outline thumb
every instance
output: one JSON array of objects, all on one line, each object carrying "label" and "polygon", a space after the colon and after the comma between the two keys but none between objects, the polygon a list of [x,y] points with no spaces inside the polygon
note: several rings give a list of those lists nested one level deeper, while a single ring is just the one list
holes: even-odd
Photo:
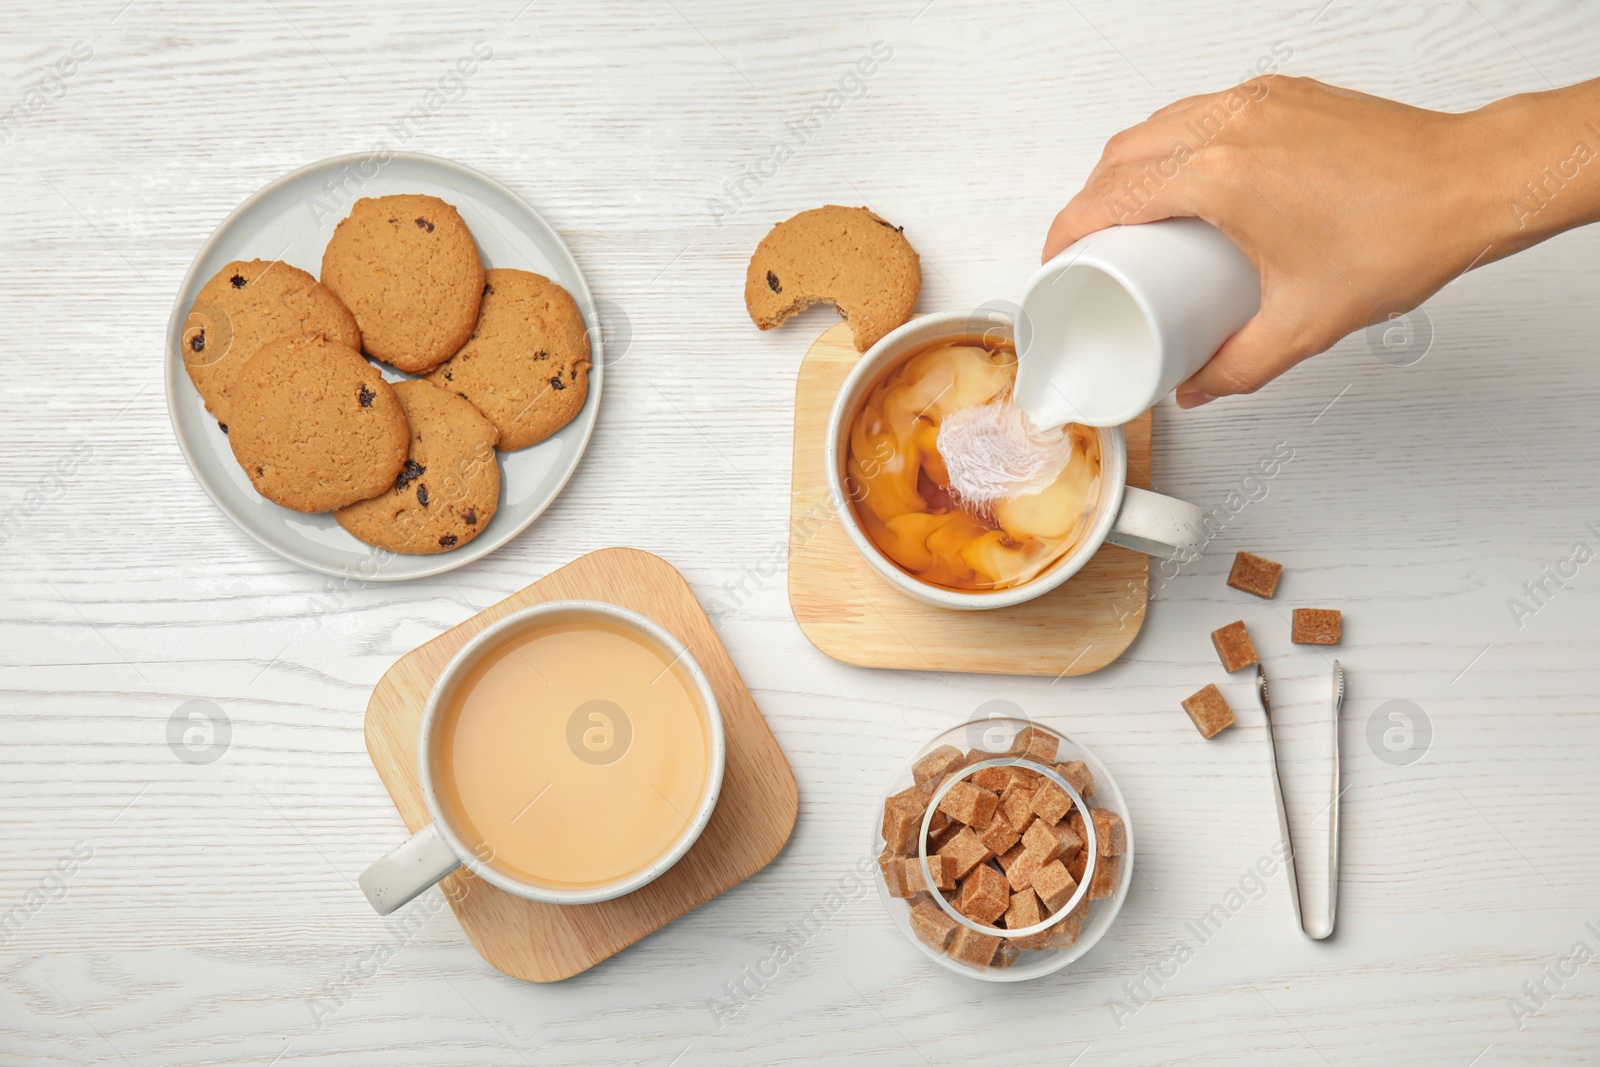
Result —
[{"label": "thumb", "polygon": [[1176,388],[1176,399],[1180,409],[1197,407],[1221,396],[1253,393],[1311,354],[1297,338],[1263,309],[1225,342],[1213,357],[1195,374]]}]

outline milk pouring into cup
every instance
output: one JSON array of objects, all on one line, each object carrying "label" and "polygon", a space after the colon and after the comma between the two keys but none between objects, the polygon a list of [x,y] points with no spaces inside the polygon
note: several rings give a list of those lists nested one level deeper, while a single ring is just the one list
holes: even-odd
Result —
[{"label": "milk pouring into cup", "polygon": [[1203,221],[1181,218],[1091,234],[1053,259],[1030,278],[1016,319],[999,311],[933,314],[906,323],[877,342],[857,364],[835,401],[826,443],[830,489],[850,539],[879,574],[911,596],[949,609],[1010,607],[1046,593],[1071,577],[1107,542],[1161,557],[1189,559],[1202,553],[1209,538],[1202,508],[1126,484],[1129,472],[1122,428],[1200,367],[1259,308],[1259,282],[1252,266],[1229,240]]},{"label": "milk pouring into cup", "polygon": [[1199,370],[1225,341],[1255,316],[1260,304],[1260,279],[1253,265],[1225,235],[1200,219],[1182,218],[1104,229],[1075,242],[1037,270],[1024,288],[1016,330],[1018,367],[1013,399],[1040,432],[1072,422],[1099,427],[1121,425],[1138,416]]}]

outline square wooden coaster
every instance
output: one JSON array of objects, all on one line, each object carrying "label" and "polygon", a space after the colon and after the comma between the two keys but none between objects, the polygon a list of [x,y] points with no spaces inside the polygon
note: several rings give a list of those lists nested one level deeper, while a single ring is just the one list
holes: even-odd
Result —
[{"label": "square wooden coaster", "polygon": [[430,822],[418,779],[417,745],[423,709],[433,682],[457,650],[492,620],[538,602],[568,599],[600,600],[630,608],[656,621],[687,646],[713,685],[724,720],[727,748],[723,787],[713,817],[692,849],[658,880],[622,898],[594,904],[563,906],[528,901],[504,892],[460,869],[447,880],[447,897],[474,948],[489,964],[509,975],[530,981],[551,982],[580,973],[755,873],[772,860],[790,836],[797,814],[797,787],[791,767],[694,594],[678,571],[659,557],[634,549],[612,548],[585,555],[401,657],[381,678],[368,702],[364,733],[370,757],[411,833]]},{"label": "square wooden coaster", "polygon": [[[846,324],[830,327],[812,346],[800,367],[796,391],[788,578],[790,605],[803,632],[820,651],[841,662],[875,668],[1050,676],[1082,675],[1110,664],[1133,642],[1144,620],[1148,596],[1148,557],[1128,549],[1106,544],[1076,575],[1051,592],[1016,607],[974,611],[942,609],[911,598],[888,583],[863,559],[845,532],[831,502],[824,457],[825,436],[833,402],[859,357]],[[1150,487],[1151,412],[1124,426],[1131,485]]]}]

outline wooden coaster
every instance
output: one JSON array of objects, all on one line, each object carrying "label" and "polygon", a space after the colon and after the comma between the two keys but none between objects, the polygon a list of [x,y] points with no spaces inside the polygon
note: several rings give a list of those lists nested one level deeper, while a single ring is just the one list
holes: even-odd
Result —
[{"label": "wooden coaster", "polygon": [[797,788],[791,767],[688,584],[670,563],[639,550],[612,548],[585,555],[403,656],[382,676],[369,701],[364,725],[368,753],[410,831],[415,832],[430,821],[418,780],[417,746],[423,709],[432,684],[454,653],[491,621],[534,603],[566,599],[600,600],[630,608],[650,618],[684,642],[709,678],[723,714],[727,741],[724,781],[716,810],[696,844],[675,866],[649,885],[623,897],[597,904],[561,906],[528,901],[504,892],[460,869],[445,882],[446,894],[475,950],[491,965],[512,977],[541,982],[561,980],[583,971],[752,875],[775,857],[791,833],[797,814]]},{"label": "wooden coaster", "polygon": [[[824,442],[832,404],[859,357],[843,323],[828,329],[810,348],[800,368],[796,392],[788,578],[790,605],[803,632],[820,651],[841,662],[875,668],[1056,676],[1085,674],[1110,664],[1129,646],[1143,624],[1148,594],[1148,556],[1107,544],[1077,574],[1052,592],[1015,607],[976,611],[944,610],[911,598],[885,581],[861,556],[843,529],[831,501],[824,462]],[[1125,425],[1131,485],[1150,487],[1151,412]]]}]

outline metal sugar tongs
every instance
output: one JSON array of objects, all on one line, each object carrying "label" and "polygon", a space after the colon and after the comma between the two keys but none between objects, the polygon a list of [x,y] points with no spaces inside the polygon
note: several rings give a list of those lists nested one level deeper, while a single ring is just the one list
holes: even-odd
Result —
[{"label": "metal sugar tongs", "polygon": [[1307,926],[1302,908],[1296,870],[1297,851],[1293,844],[1282,788],[1276,752],[1273,723],[1264,668],[1257,663],[1257,693],[1266,721],[1266,733],[1272,770],[1272,782],[1281,839],[1287,853],[1284,862],[1295,917],[1304,935],[1313,940],[1324,940],[1333,933],[1336,918],[1339,863],[1339,808],[1342,791],[1339,748],[1340,716],[1345,689],[1344,675],[1340,663],[1335,659],[1333,667],[1332,726],[1332,793],[1329,809],[1329,834],[1327,880],[1327,913],[1325,927],[1316,932]]}]

